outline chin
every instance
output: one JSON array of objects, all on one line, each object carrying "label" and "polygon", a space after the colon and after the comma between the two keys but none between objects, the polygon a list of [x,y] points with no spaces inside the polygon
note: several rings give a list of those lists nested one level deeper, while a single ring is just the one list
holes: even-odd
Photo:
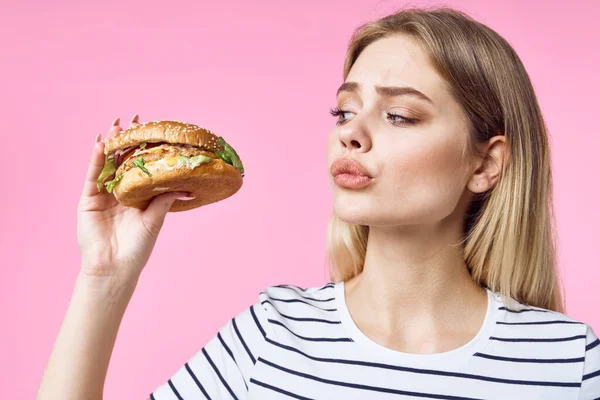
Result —
[{"label": "chin", "polygon": [[362,225],[371,225],[378,217],[376,212],[371,205],[359,200],[354,200],[339,198],[334,200],[334,214],[341,220],[346,223]]},{"label": "chin", "polygon": [[417,224],[422,223],[431,218],[431,213],[421,214],[407,214],[405,210],[391,208],[387,208],[381,204],[377,204],[372,201],[362,201],[356,198],[350,199],[342,197],[336,197],[334,201],[333,213],[342,221],[351,224],[368,226],[373,227],[388,227]]}]

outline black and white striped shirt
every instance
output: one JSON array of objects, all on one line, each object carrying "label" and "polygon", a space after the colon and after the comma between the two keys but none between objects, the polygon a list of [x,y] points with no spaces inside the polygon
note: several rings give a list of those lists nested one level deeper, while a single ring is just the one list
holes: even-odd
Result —
[{"label": "black and white striped shirt", "polygon": [[433,354],[413,354],[400,352],[381,346],[364,335],[354,323],[346,306],[343,283],[330,283],[323,286],[304,289],[286,285],[268,287],[259,295],[259,301],[233,318],[195,355],[166,382],[151,394],[152,400],[207,399],[433,399],[576,399],[591,400],[600,398],[600,341],[590,326],[560,313],[517,303],[517,307],[507,308],[499,295],[488,290],[488,308],[482,327],[475,337],[465,345],[451,351]]}]

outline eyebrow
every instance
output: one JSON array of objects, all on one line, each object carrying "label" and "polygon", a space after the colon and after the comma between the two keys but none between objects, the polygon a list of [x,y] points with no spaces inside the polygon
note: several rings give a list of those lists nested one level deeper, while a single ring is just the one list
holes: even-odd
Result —
[{"label": "eyebrow", "polygon": [[[376,92],[380,95],[384,97],[388,97],[401,96],[405,95],[419,98],[433,104],[432,100],[424,94],[416,89],[411,87],[382,86],[375,86]],[[360,91],[362,88],[362,84],[355,82],[345,82],[338,88],[336,96],[339,96],[340,93],[345,91],[354,93]]]}]

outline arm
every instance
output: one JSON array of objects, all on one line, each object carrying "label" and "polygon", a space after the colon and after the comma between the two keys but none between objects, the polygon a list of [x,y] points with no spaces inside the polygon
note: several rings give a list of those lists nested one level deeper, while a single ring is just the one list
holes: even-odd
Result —
[{"label": "arm", "polygon": [[[77,210],[77,238],[81,253],[82,267],[76,283],[68,309],[42,379],[37,396],[38,400],[102,399],[104,382],[119,327],[140,275],[149,258],[167,214],[176,198],[190,195],[182,192],[169,192],[155,196],[145,210],[127,207],[120,204],[112,194],[98,188],[98,180],[105,166],[104,143],[100,134],[96,138]],[[109,136],[118,134],[122,130],[118,117],[109,129]],[[139,124],[138,115],[131,119],[131,124]]]},{"label": "arm", "polygon": [[113,350],[117,333],[125,311],[137,282],[132,282],[126,285],[114,283],[101,277],[93,277],[80,273],[77,279],[71,301],[42,379],[36,400],[43,400],[60,398],[64,400],[79,399],[101,400],[103,395],[103,390],[110,358]]}]

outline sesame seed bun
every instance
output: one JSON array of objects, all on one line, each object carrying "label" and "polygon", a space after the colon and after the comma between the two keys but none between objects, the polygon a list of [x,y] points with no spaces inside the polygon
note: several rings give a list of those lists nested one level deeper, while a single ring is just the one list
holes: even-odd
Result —
[{"label": "sesame seed bun", "polygon": [[121,132],[106,141],[104,151],[105,155],[109,155],[113,153],[117,150],[124,149],[130,146],[137,145],[143,142],[149,143],[166,142],[176,144],[187,144],[204,148],[210,151],[218,150],[223,150],[223,147],[218,143],[217,136],[209,130],[196,125],[178,121],[152,121],[141,124],[136,124]]}]

